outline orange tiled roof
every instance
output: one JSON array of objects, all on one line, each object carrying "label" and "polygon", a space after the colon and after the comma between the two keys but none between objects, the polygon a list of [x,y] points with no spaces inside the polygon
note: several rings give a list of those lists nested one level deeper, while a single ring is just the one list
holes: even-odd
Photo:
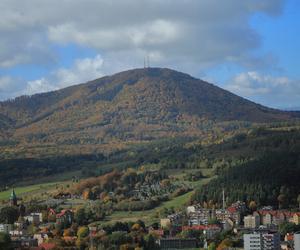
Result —
[{"label": "orange tiled roof", "polygon": [[43,243],[38,246],[41,247],[46,250],[51,250],[56,248],[56,244],[52,243]]},{"label": "orange tiled roof", "polygon": [[215,229],[219,229],[221,228],[217,225],[195,225],[193,226],[184,226],[183,225],[182,230],[202,230]]}]

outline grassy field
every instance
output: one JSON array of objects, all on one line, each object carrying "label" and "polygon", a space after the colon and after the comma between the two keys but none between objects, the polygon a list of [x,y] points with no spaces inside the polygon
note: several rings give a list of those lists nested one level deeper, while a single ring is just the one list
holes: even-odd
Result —
[{"label": "grassy field", "polygon": [[[16,187],[15,190],[17,197],[21,197],[25,195],[41,191],[45,192],[46,191],[50,189],[53,189],[58,185],[62,184],[62,182],[49,182],[51,183],[47,183],[32,185],[21,187]],[[10,196],[12,190],[10,189],[2,192],[0,192],[0,200],[8,200]]]}]

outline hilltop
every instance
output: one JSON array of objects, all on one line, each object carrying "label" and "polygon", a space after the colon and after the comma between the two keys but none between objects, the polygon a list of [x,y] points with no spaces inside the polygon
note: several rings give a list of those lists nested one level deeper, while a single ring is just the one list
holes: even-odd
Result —
[{"label": "hilltop", "polygon": [[113,142],[136,141],[150,141],[159,138],[178,137],[198,137],[205,134],[205,130],[212,128],[216,124],[233,121],[237,122],[256,123],[285,121],[291,119],[299,113],[293,112],[285,112],[265,107],[242,98],[214,85],[173,70],[158,68],[148,68],[144,69],[134,69],[98,79],[82,84],[51,92],[21,97],[0,103],[0,127],[1,145],[5,146],[36,145],[46,144],[57,145],[91,145],[108,144]]}]

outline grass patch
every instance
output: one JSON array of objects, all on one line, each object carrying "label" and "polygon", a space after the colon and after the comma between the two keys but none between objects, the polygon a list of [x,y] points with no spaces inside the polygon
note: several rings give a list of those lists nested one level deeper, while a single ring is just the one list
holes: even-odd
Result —
[{"label": "grass patch", "polygon": [[[50,182],[52,183],[48,183],[32,185],[27,186],[19,187],[14,188],[16,193],[17,197],[22,197],[23,195],[38,191],[45,191],[55,187],[57,184],[61,184],[61,182]],[[8,200],[10,196],[12,189],[11,189],[4,191],[0,192],[0,200]]]}]

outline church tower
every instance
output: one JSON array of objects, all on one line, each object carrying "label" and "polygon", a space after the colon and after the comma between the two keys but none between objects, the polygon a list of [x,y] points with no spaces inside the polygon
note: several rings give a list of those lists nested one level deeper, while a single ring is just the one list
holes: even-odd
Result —
[{"label": "church tower", "polygon": [[13,206],[17,206],[17,197],[15,193],[14,189],[13,189],[10,196],[10,205]]}]

